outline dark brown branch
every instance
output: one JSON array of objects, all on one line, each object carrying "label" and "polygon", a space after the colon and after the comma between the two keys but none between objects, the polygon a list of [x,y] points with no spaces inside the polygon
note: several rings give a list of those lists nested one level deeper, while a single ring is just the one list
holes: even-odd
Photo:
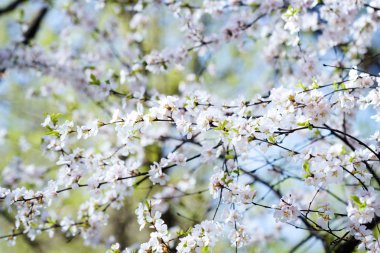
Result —
[{"label": "dark brown branch", "polygon": [[14,10],[21,4],[27,1],[25,0],[16,0],[3,7],[4,8],[0,8],[0,15],[1,15],[5,14]]},{"label": "dark brown branch", "polygon": [[33,40],[39,30],[43,20],[46,15],[48,11],[48,7],[46,6],[39,11],[39,12],[30,25],[28,29],[24,34],[24,38],[22,42],[25,45],[29,44],[31,40]]}]

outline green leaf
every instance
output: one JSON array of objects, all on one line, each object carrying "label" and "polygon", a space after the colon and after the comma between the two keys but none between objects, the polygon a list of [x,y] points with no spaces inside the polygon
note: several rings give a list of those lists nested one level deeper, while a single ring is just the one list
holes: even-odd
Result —
[{"label": "green leaf", "polygon": [[306,173],[306,177],[309,177],[313,175],[313,173],[311,173],[310,168],[309,160],[305,160],[307,161],[304,161],[303,166],[303,168],[307,174]]},{"label": "green leaf", "polygon": [[[55,125],[57,124],[59,119],[62,115],[61,113],[52,113],[50,114],[46,113],[44,114],[50,116],[51,122],[52,122],[54,126]],[[47,126],[45,127],[49,130],[54,130],[51,127]]]},{"label": "green leaf", "polygon": [[150,204],[148,200],[145,200],[145,205],[149,210],[150,208]]},{"label": "green leaf", "polygon": [[210,252],[209,246],[204,246],[203,248],[202,246],[201,253],[205,253]]},{"label": "green leaf", "polygon": [[86,70],[89,69],[91,70],[95,70],[95,66],[90,66],[92,65],[88,66],[86,66],[82,69]]},{"label": "green leaf", "polygon": [[340,155],[344,155],[347,154],[347,150],[346,150],[345,146],[342,146],[342,148],[340,154]]},{"label": "green leaf", "polygon": [[306,160],[303,165],[303,169],[308,173],[310,174],[310,167],[309,162],[310,161]]},{"label": "green leaf", "polygon": [[50,114],[51,121],[52,121],[55,126],[58,122],[60,116],[62,116],[62,114],[60,113],[54,113],[56,114],[52,113],[54,114]]},{"label": "green leaf", "polygon": [[49,131],[45,134],[48,135],[53,135],[57,137],[61,137],[60,136],[59,132],[55,130],[50,130],[52,131]]},{"label": "green leaf", "polygon": [[248,142],[253,142],[251,141],[255,140],[255,136],[252,135],[248,137]]},{"label": "green leaf", "polygon": [[92,85],[97,85],[97,86],[101,84],[100,80],[98,80],[96,76],[93,74],[91,74],[90,77],[91,81],[88,83]]},{"label": "green leaf", "polygon": [[227,184],[225,185],[227,185],[232,182],[234,181],[231,179],[227,180],[227,174],[224,174],[223,178],[221,178],[221,181],[225,183]]},{"label": "green leaf", "polygon": [[175,233],[180,237],[181,236],[185,236],[186,234],[186,232],[182,230],[178,231]]},{"label": "green leaf", "polygon": [[296,87],[298,87],[304,90],[304,91],[307,90],[307,86],[306,88],[302,83],[303,82],[298,82],[300,83],[296,84]]},{"label": "green leaf", "polygon": [[232,154],[226,154],[225,157],[225,159],[233,159],[234,157],[234,155]]},{"label": "green leaf", "polygon": [[269,142],[275,144],[276,142],[275,138],[273,136],[269,136],[267,139]]},{"label": "green leaf", "polygon": [[308,127],[310,124],[309,120],[307,120],[303,122],[298,122],[297,125],[303,127]]},{"label": "green leaf", "polygon": [[224,122],[219,122],[219,125],[214,129],[217,130],[225,130],[225,128],[228,123],[228,121],[226,120],[222,121]]},{"label": "green leaf", "polygon": [[50,226],[52,226],[56,224],[56,221],[49,217],[48,218],[46,224]]},{"label": "green leaf", "polygon": [[340,82],[338,83],[334,81],[333,86],[332,86],[334,90],[338,90],[340,89],[345,90],[347,89],[344,83]]},{"label": "green leaf", "polygon": [[359,197],[354,195],[353,196],[352,194],[351,199],[359,208],[365,208],[366,206],[366,202],[363,203],[361,202]]},{"label": "green leaf", "polygon": [[310,130],[314,129],[312,128],[314,127],[310,124],[309,120],[305,120],[307,121],[297,123],[297,125],[302,127],[306,127]]},{"label": "green leaf", "polygon": [[315,89],[319,88],[320,87],[315,78],[314,76],[312,79],[312,88]]},{"label": "green leaf", "polygon": [[289,5],[286,13],[285,14],[286,17],[290,17],[296,15],[298,12],[299,14],[300,9],[298,8],[293,8],[293,7]]},{"label": "green leaf", "polygon": [[334,81],[333,86],[332,86],[334,90],[338,90],[339,88],[339,84],[338,83]]}]

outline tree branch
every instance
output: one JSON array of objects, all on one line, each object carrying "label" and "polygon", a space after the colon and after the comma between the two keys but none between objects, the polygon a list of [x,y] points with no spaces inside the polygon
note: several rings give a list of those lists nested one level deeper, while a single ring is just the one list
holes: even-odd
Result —
[{"label": "tree branch", "polygon": [[25,0],[16,0],[10,3],[6,6],[2,8],[0,8],[0,15],[1,15],[5,14],[14,10],[21,4],[27,1]]},{"label": "tree branch", "polygon": [[25,45],[29,44],[31,40],[35,37],[37,33],[40,28],[42,22],[48,11],[48,7],[46,6],[40,10],[38,14],[34,19],[28,29],[24,34],[24,38],[22,42]]}]

